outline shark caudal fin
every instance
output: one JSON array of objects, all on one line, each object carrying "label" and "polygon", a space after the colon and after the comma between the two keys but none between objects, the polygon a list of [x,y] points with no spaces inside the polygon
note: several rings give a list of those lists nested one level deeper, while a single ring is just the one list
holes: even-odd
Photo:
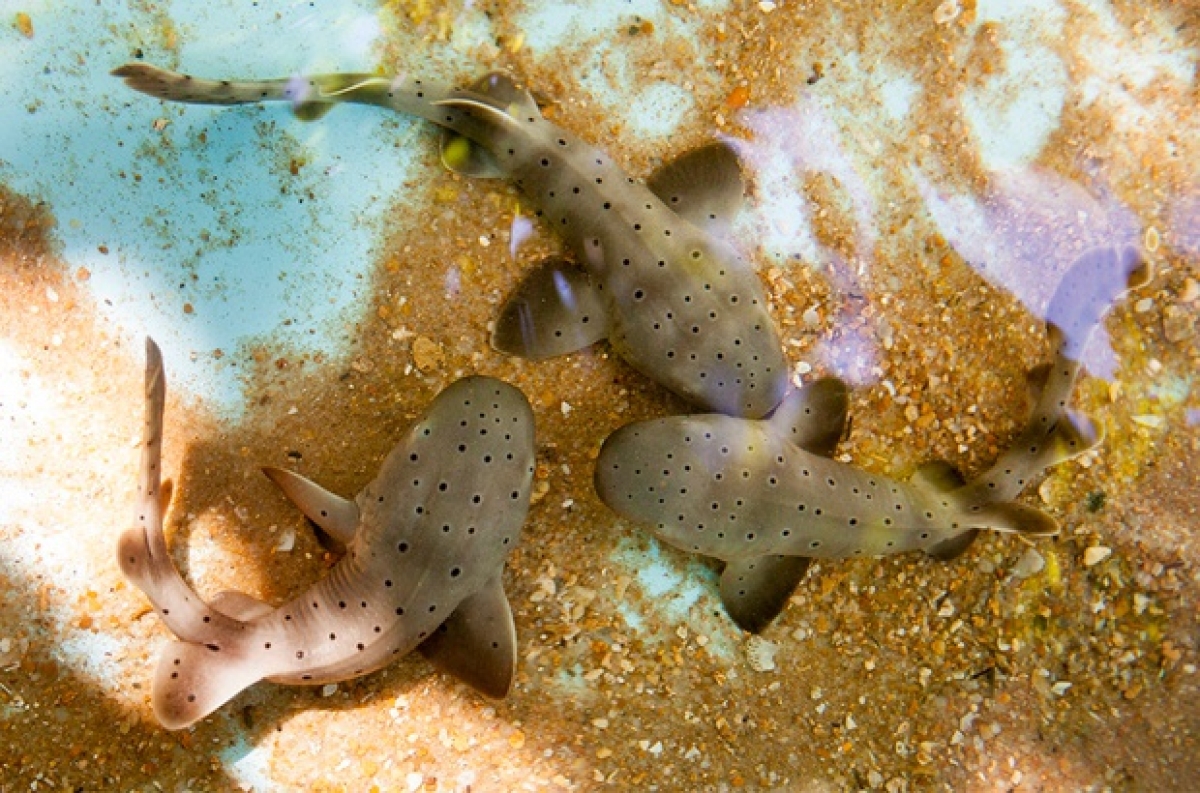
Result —
[{"label": "shark caudal fin", "polygon": [[165,648],[158,665],[152,687],[152,702],[154,713],[162,725],[169,730],[181,729],[191,725],[213,712],[240,692],[263,677],[261,660],[233,654],[213,646],[175,641]]}]

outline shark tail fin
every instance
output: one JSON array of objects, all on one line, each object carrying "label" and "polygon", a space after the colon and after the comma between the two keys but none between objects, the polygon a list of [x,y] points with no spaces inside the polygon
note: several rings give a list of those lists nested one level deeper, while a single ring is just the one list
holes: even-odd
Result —
[{"label": "shark tail fin", "polygon": [[1057,535],[1059,531],[1058,523],[1054,518],[1040,509],[1013,502],[1001,502],[974,506],[968,510],[969,522],[972,528],[987,529],[1003,532],[1012,532],[1032,537]]},{"label": "shark tail fin", "polygon": [[263,677],[261,665],[250,658],[221,650],[215,645],[207,645],[176,641],[165,647],[152,684],[152,706],[158,720],[168,730],[182,729],[209,715],[240,692]]}]

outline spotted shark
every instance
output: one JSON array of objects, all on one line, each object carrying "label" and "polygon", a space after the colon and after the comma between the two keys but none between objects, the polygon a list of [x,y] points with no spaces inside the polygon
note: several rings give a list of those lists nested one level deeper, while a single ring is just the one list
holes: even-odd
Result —
[{"label": "spotted shark", "polygon": [[118,561],[125,575],[144,592],[177,640],[164,649],[150,691],[156,718],[169,730],[186,727],[210,714],[243,689],[263,679],[287,685],[320,685],[366,675],[417,649],[434,664],[491,697],[505,697],[512,683],[516,659],[516,637],[512,614],[502,586],[504,559],[516,545],[529,503],[535,453],[532,410],[519,390],[496,379],[475,376],[461,379],[441,391],[385,460],[376,478],[353,500],[343,499],[291,471],[264,469],[314,523],[346,546],[346,554],[309,590],[276,608],[237,591],[223,592],[207,603],[183,580],[168,552],[162,524],[173,492],[170,480],[160,480],[165,381],[160,349],[148,338],[145,386],[146,410],[135,524],[118,539]]},{"label": "spotted shark", "polygon": [[725,561],[719,592],[729,614],[742,629],[758,633],[779,614],[813,558],[837,559],[920,550],[944,560],[962,553],[980,530],[987,529],[1035,537],[1055,535],[1058,523],[1045,512],[1012,501],[1039,472],[1094,447],[1103,437],[1094,422],[1067,409],[1087,340],[1109,306],[1126,290],[1146,283],[1150,271],[1135,250],[1100,248],[1083,254],[1064,276],[1046,312],[1054,362],[1036,369],[1033,378],[1041,390],[1024,430],[994,465],[968,484],[949,463],[937,461],[922,466],[910,481],[901,481],[829,459],[845,421],[845,386],[832,377],[791,392],[775,416],[761,421],[716,414],[671,417],[625,425],[606,439],[595,466],[595,488],[601,499],[621,516],[651,525],[655,536],[674,547]]},{"label": "spotted shark", "polygon": [[529,198],[543,222],[562,237],[574,261],[553,257],[534,269],[501,309],[491,342],[501,351],[538,360],[568,353],[607,338],[615,351],[634,368],[703,409],[755,418],[767,415],[782,399],[788,384],[787,367],[759,279],[722,233],[743,201],[743,181],[736,156],[722,143],[709,144],[665,165],[644,184],[627,175],[611,157],[546,119],[531,94],[505,75],[493,72],[464,90],[403,77],[389,78],[366,74],[329,74],[256,81],[204,80],[135,61],[113,71],[135,90],[161,99],[188,103],[228,105],[274,101],[290,102],[298,118],[317,119],[336,104],[347,102],[374,105],[425,119],[443,128],[441,158],[450,169],[473,176],[509,178]]}]

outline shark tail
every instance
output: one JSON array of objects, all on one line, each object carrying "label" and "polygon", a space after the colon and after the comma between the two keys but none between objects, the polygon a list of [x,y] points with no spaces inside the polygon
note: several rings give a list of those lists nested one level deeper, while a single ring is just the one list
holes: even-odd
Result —
[{"label": "shark tail", "polygon": [[263,678],[261,663],[255,663],[254,659],[209,645],[175,641],[164,649],[152,685],[151,696],[154,713],[162,725],[169,730],[182,729],[209,715],[243,690]]},{"label": "shark tail", "polygon": [[290,101],[294,113],[299,119],[307,121],[322,118],[337,102],[348,101],[385,105],[390,83],[387,79],[368,74],[358,73],[319,75],[299,75],[288,78],[252,81],[239,81],[203,79],[161,68],[147,63],[131,62],[118,67],[111,74],[123,79],[127,86],[140,92],[163,100],[194,104],[233,105],[278,101]]},{"label": "shark tail", "polygon": [[180,575],[168,551],[163,529],[164,517],[173,489],[170,483],[161,481],[161,462],[166,383],[161,352],[153,340],[147,337],[145,387],[146,409],[134,526],[123,532],[118,542],[118,563],[126,577],[146,594],[172,632],[186,641],[211,642],[244,628],[245,624],[213,609],[201,599]]}]

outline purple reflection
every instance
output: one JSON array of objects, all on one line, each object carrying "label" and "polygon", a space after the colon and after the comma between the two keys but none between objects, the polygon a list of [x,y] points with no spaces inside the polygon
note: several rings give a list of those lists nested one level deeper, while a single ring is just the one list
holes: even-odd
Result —
[{"label": "purple reflection", "polygon": [[[1046,168],[1032,167],[994,172],[981,196],[941,192],[915,167],[909,170],[942,235],[968,263],[989,281],[1011,292],[1035,315],[1045,320],[1049,302],[1068,267],[1089,248],[1118,248],[1139,243],[1140,225],[1136,217],[1126,206],[1107,193],[1095,198],[1079,185]],[[1111,377],[1116,361],[1102,326],[1095,335],[1100,341],[1089,346],[1083,360],[1088,369],[1096,376]]]},{"label": "purple reflection", "polygon": [[1174,203],[1170,209],[1168,221],[1171,244],[1181,252],[1193,256],[1200,256],[1200,194],[1192,194],[1182,198]]},{"label": "purple reflection", "polygon": [[[759,227],[756,235],[768,253],[792,260],[803,258],[821,267],[830,281],[838,301],[830,318],[835,334],[819,344],[810,356],[844,379],[858,386],[874,381],[871,372],[878,360],[878,346],[868,331],[844,330],[862,307],[856,300],[866,293],[862,280],[873,261],[877,237],[874,224],[875,204],[869,188],[846,151],[841,131],[818,102],[806,95],[792,107],[747,111],[740,118],[754,134],[751,140],[728,139],[746,168],[754,173],[762,206],[754,223]],[[807,199],[804,189],[807,176],[824,173],[835,180],[851,204],[854,220],[855,255],[849,259],[822,244],[812,232],[811,221],[817,208]]]},{"label": "purple reflection", "polygon": [[510,255],[513,259],[517,259],[517,250],[532,236],[534,229],[533,221],[519,214],[515,214],[513,219],[510,232]]},{"label": "purple reflection", "polygon": [[1188,426],[1195,426],[1200,425],[1200,408],[1188,408],[1186,411],[1186,419]]}]

